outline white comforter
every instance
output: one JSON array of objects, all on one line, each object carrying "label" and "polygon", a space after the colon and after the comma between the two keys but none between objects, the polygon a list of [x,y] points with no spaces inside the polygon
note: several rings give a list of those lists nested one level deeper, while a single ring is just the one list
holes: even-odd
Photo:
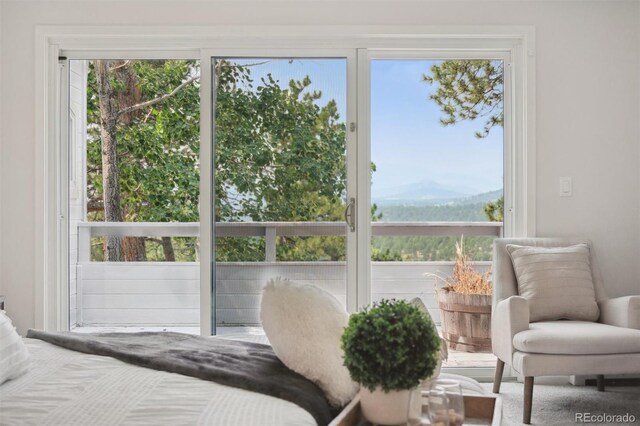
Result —
[{"label": "white comforter", "polygon": [[152,370],[124,363],[113,358],[84,354],[61,348],[36,339],[23,339],[34,359],[28,374],[0,386],[0,426],[36,425],[92,426],[105,425],[248,425],[316,425],[313,416],[295,404],[272,397],[176,374]]}]

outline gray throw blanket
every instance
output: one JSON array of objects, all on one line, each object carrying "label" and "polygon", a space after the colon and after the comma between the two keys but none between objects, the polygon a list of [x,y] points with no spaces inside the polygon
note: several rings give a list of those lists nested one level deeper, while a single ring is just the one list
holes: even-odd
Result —
[{"label": "gray throw blanket", "polygon": [[125,362],[148,368],[190,376],[283,399],[298,405],[310,413],[319,425],[328,425],[337,412],[331,410],[329,404],[320,388],[307,379],[287,368],[277,357],[270,346],[254,343],[236,341],[170,332],[111,333],[89,334],[63,333],[52,333],[36,330],[29,330],[26,337],[38,339],[72,350],[90,354],[109,356]]}]

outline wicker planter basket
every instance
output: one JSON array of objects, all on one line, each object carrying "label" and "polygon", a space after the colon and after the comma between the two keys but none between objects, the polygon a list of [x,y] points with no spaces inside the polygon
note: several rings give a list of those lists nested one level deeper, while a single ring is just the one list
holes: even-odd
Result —
[{"label": "wicker planter basket", "polygon": [[441,314],[441,321],[443,336],[448,343],[449,348],[460,351],[471,352],[491,352],[491,295],[475,294],[463,294],[436,288],[438,302]]}]

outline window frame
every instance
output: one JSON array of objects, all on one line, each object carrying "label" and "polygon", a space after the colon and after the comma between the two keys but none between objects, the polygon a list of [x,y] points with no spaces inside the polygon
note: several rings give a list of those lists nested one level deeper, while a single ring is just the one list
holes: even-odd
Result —
[{"label": "window frame", "polygon": [[[360,65],[369,51],[407,53],[412,50],[440,52],[453,51],[489,52],[496,51],[509,52],[512,94],[509,109],[513,117],[509,126],[505,125],[505,135],[510,134],[512,148],[504,156],[513,171],[507,184],[511,185],[512,200],[505,199],[505,205],[514,218],[504,234],[514,236],[535,236],[535,31],[531,26],[503,27],[493,26],[449,27],[417,26],[234,26],[202,27],[157,26],[147,27],[59,26],[36,26],[35,101],[36,130],[35,155],[35,267],[36,273],[34,309],[35,327],[47,330],[59,330],[68,327],[68,313],[63,308],[66,283],[61,268],[66,264],[59,254],[64,246],[64,212],[60,202],[69,196],[60,185],[62,173],[60,159],[63,137],[60,127],[59,76],[58,57],[63,53],[74,59],[100,58],[139,59],[163,58],[199,59],[202,64],[221,51],[259,50],[265,53],[279,45],[310,52],[316,49],[356,49]],[[209,67],[201,67],[201,210],[200,214],[202,259],[211,259],[211,109],[212,105],[211,74]],[[358,246],[366,249],[358,254],[358,294],[369,294],[370,282],[367,232],[358,233]],[[357,123],[368,123],[368,95],[361,88],[368,85],[368,76],[364,75],[364,67],[358,65]],[[201,333],[207,335],[211,316],[211,298],[201,297]],[[203,260],[200,274],[201,286],[210,286],[212,264]],[[370,147],[361,142],[369,138],[367,125],[360,125],[357,134],[359,150],[369,151]],[[362,201],[370,199],[370,189],[359,175],[358,192]],[[368,226],[370,220],[366,209],[358,209],[358,227]],[[364,158],[371,158],[369,152],[358,156],[360,173],[365,173]]]},{"label": "window frame", "polygon": [[[329,59],[333,58],[344,59],[346,67],[346,122],[357,120],[356,90],[357,84],[357,49],[347,48],[327,47],[319,48],[314,47],[302,48],[252,48],[240,47],[238,48],[223,48],[203,49],[202,54],[203,59],[207,55],[210,65],[218,58],[254,58],[258,59],[271,58],[306,58]],[[347,262],[346,283],[346,307],[348,312],[356,312],[361,305],[360,300],[362,296],[358,292],[356,286],[348,284],[358,282],[357,276],[360,255],[358,246],[357,233],[348,232],[345,236],[347,259],[353,258],[357,260]],[[357,134],[347,131],[346,140],[347,197],[357,197],[358,165],[357,161],[359,149],[357,145]],[[211,307],[215,305],[216,292],[215,273],[215,248],[213,242],[215,237],[210,231],[211,241],[210,253],[212,257],[211,266],[211,280],[210,299]],[[211,324],[211,329],[215,328],[216,319],[215,308],[210,312]],[[211,95],[211,113],[215,107],[214,95],[212,86]],[[211,173],[213,177],[215,164],[211,156]],[[215,231],[215,224],[212,216],[210,224],[211,230]],[[212,132],[210,139],[215,147],[215,136]],[[207,125],[213,132],[214,123],[210,121]],[[211,180],[212,199],[215,188]],[[211,76],[209,76],[210,83],[213,87]],[[200,286],[204,286],[203,280]],[[212,113],[207,116],[213,117]]]}]

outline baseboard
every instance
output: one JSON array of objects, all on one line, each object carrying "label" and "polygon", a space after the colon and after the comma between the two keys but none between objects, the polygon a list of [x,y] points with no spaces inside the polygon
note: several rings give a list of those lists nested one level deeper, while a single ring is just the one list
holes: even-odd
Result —
[{"label": "baseboard", "polygon": [[[625,375],[605,375],[605,386],[640,386],[640,375],[636,374],[627,374]],[[579,386],[596,386],[596,375],[575,375],[573,376],[569,376],[569,381],[572,385]]]}]

